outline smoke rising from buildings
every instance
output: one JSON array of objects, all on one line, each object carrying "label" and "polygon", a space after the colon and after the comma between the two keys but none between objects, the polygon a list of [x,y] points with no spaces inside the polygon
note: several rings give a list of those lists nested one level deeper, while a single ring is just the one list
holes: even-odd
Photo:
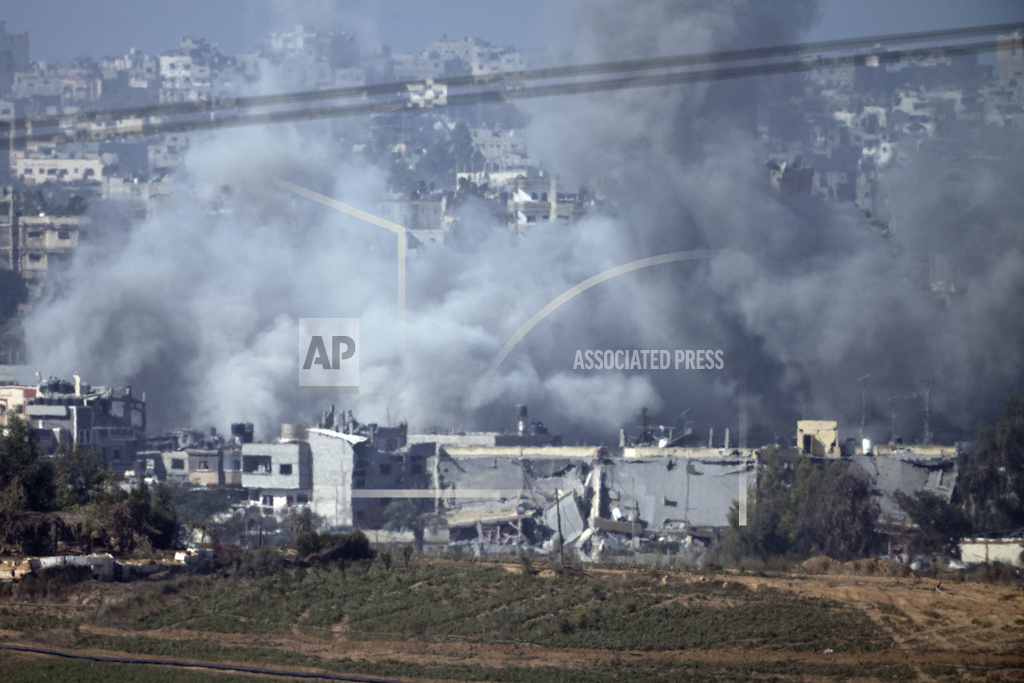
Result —
[{"label": "smoke rising from buildings", "polygon": [[[513,404],[525,402],[554,429],[578,438],[610,438],[645,405],[665,422],[691,407],[699,424],[735,430],[738,387],[746,390],[752,422],[787,436],[796,416],[838,418],[849,436],[860,418],[860,376],[871,372],[869,427],[882,436],[889,434],[884,399],[934,381],[932,412],[956,426],[970,428],[1012,387],[1020,387],[1024,289],[1020,202],[1021,162],[984,166],[919,158],[907,149],[904,164],[883,177],[891,236],[883,237],[855,207],[774,193],[767,180],[753,117],[760,82],[748,81],[629,91],[535,102],[527,135],[530,153],[566,183],[597,184],[618,209],[571,224],[536,225],[523,237],[514,237],[480,205],[463,206],[450,244],[420,250],[409,260],[405,350],[398,341],[395,236],[274,187],[275,175],[372,212],[384,194],[387,179],[381,169],[340,159],[329,148],[330,123],[308,123],[195,135],[170,195],[123,244],[98,241],[78,255],[57,295],[37,306],[25,322],[32,365],[45,373],[68,376],[76,370],[96,382],[127,383],[147,391],[155,425],[255,422],[260,433],[274,434],[280,421],[310,421],[326,403],[298,392],[296,335],[299,317],[359,317],[362,361],[360,395],[336,400],[364,420],[407,419],[414,427],[497,428],[510,425]],[[611,1],[579,3],[565,44],[552,45],[552,54],[570,54],[573,62],[605,61],[795,42],[814,18],[811,2],[651,2],[629,8]],[[482,379],[488,363],[517,328],[557,295],[593,275],[636,258],[707,247],[735,250],[736,258],[664,265],[621,276],[576,297],[531,331],[488,382]],[[584,349],[723,349],[726,363],[723,371],[574,372],[575,350]],[[918,287],[907,257],[918,252],[943,254],[956,260],[967,289],[946,310]]]}]

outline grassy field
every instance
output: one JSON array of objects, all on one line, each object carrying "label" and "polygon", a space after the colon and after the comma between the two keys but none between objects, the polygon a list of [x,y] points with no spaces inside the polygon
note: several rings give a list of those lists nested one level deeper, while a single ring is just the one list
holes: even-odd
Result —
[{"label": "grassy field", "polygon": [[[432,666],[389,660],[374,663],[328,659],[304,663],[329,672],[381,677],[405,677],[433,680],[492,681],[502,683],[538,683],[561,682],[572,683],[638,681],[685,681],[706,682],[795,679],[847,680],[864,678],[883,681],[916,681],[915,672],[904,666],[852,665],[782,663],[753,663],[745,664],[620,660],[575,669],[543,666],[494,668],[470,666]],[[43,659],[30,659],[0,654],[0,667],[9,679],[27,683],[38,681],[71,680],[87,683],[109,683],[144,680],[154,683],[224,681],[254,680],[250,675],[200,671],[177,668],[165,668],[142,665]],[[295,679],[259,676],[259,680],[291,680]]]},{"label": "grassy field", "polygon": [[97,623],[139,630],[172,628],[225,633],[300,633],[325,637],[341,630],[350,639],[459,638],[475,642],[497,642],[617,650],[655,650],[733,647],[849,651],[876,650],[890,643],[882,629],[866,616],[832,601],[753,591],[739,582],[719,581],[668,584],[655,572],[627,572],[586,577],[541,577],[512,574],[501,566],[460,563],[417,563],[387,570],[378,564],[339,569],[291,570],[260,579],[227,579],[200,576],[167,585],[162,591],[143,594],[121,606],[104,612]]},{"label": "grassy field", "polygon": [[[259,579],[236,574],[182,575],[128,584],[87,583],[31,600],[14,594],[0,599],[0,640],[72,650],[405,678],[481,681],[814,680],[1012,680],[1024,674],[1024,620],[1011,618],[1024,601],[1021,587],[967,582],[946,588],[916,577],[849,577],[800,573],[712,572],[609,568],[561,573],[552,565],[539,565],[524,574],[522,565],[455,560],[414,560],[410,563],[360,562],[341,567],[280,570]],[[53,666],[70,667],[72,662],[0,653],[0,670],[17,674],[12,680],[52,680]],[[73,662],[72,680],[136,680],[133,665]],[[158,669],[153,680],[224,680],[232,677],[221,673]]]}]

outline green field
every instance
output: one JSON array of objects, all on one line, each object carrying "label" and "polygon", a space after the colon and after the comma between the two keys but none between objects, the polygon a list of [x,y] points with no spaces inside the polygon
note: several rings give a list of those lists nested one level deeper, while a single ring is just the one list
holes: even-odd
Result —
[{"label": "green field", "polygon": [[[918,680],[924,668],[891,663],[881,651],[893,647],[893,619],[914,632],[927,627],[885,602],[873,619],[855,607],[830,599],[799,596],[790,590],[811,579],[792,576],[770,586],[726,573],[641,569],[558,572],[557,566],[515,566],[469,560],[414,560],[408,565],[376,559],[326,567],[280,568],[258,579],[224,569],[213,575],[179,575],[157,581],[122,584],[85,583],[65,589],[65,594],[28,601],[12,595],[0,600],[0,628],[21,635],[2,638],[8,642],[34,643],[58,649],[104,651],[134,657],[174,658],[385,677],[478,681],[817,680]],[[0,680],[52,680],[58,670],[69,680],[226,680],[243,675],[43,658],[0,652]],[[389,649],[368,658],[360,649],[334,652],[331,645],[341,635],[348,641],[427,641],[440,645],[520,647],[522,656],[465,661],[449,655],[447,661],[391,656]],[[550,660],[534,646],[608,652],[594,659],[583,653]],[[848,657],[839,662],[821,658],[828,653],[864,653],[865,661]],[[710,658],[671,656],[671,652],[712,652]],[[939,678],[964,669],[935,665]],[[794,661],[785,653],[808,653],[814,660]],[[86,593],[92,596],[89,606],[70,607]],[[290,646],[298,637],[311,647]],[[234,634],[252,635],[240,642]],[[762,656],[777,651],[780,658]]]},{"label": "green field", "polygon": [[287,570],[260,579],[193,577],[173,581],[161,590],[148,592],[98,616],[98,623],[136,630],[172,628],[229,633],[300,633],[326,637],[341,629],[349,639],[459,638],[463,640],[618,650],[665,650],[734,647],[850,651],[876,650],[889,644],[886,634],[867,616],[833,602],[751,590],[736,582],[722,581],[661,583],[662,573],[638,572],[543,578],[513,574],[500,566],[462,562],[433,563],[417,562],[408,567],[394,566],[388,571],[380,563],[351,565],[344,573],[338,569]]}]

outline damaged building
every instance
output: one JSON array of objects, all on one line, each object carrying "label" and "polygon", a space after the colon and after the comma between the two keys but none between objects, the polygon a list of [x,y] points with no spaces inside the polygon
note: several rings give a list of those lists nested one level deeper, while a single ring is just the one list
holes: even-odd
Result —
[{"label": "damaged building", "polygon": [[437,509],[445,510],[450,539],[453,544],[471,546],[476,553],[500,552],[541,544],[557,532],[555,501],[558,496],[563,513],[563,536],[565,543],[575,541],[583,530],[583,522],[589,515],[586,509],[591,499],[589,486],[598,450],[592,447],[536,446],[437,446],[435,454],[430,458],[431,487]]},{"label": "damaged building", "polygon": [[[272,533],[292,510],[310,510],[329,531],[378,530],[397,524],[443,520],[430,541],[453,552],[481,555],[517,554],[526,550],[548,556],[566,549],[585,561],[598,561],[670,548],[695,560],[722,535],[735,504],[756,489],[762,450],[729,446],[728,429],[720,447],[698,445],[688,423],[682,435],[658,434],[645,423],[638,438],[623,438],[618,446],[567,446],[539,420],[529,418],[526,406],[517,406],[515,427],[505,432],[455,432],[436,429],[410,434],[406,423],[389,426],[358,422],[349,411],[326,411],[315,427],[285,423],[279,439],[268,443],[253,442],[251,425],[233,425],[230,439],[191,430],[175,430],[146,441],[135,466],[144,476],[198,485],[243,487],[250,535]],[[895,492],[931,491],[950,501],[957,476],[955,449],[939,446],[876,445],[873,450],[840,443],[836,421],[808,420],[797,424],[797,447],[780,451],[783,458],[847,459],[869,475],[880,507],[882,528],[897,534],[910,522],[893,499]],[[85,385],[74,389],[41,383],[39,396],[64,395],[101,396]],[[44,405],[49,419],[59,419],[54,408],[78,409],[75,405],[39,403],[38,396],[24,401],[30,417]],[[393,502],[412,501],[399,517]]]},{"label": "damaged building", "polygon": [[[331,528],[379,528],[389,521],[386,512],[387,507],[396,496],[411,497],[409,492],[428,489],[427,458],[434,453],[434,445],[426,443],[408,443],[408,426],[404,422],[394,427],[369,423],[363,424],[354,419],[351,413],[335,413],[334,407],[320,419],[318,428],[308,430],[307,438],[312,452],[314,477],[312,512],[325,518]],[[424,494],[413,499],[423,501],[429,496]]]},{"label": "damaged building", "polygon": [[873,456],[857,452],[850,459],[865,471],[873,482],[874,494],[880,509],[880,521],[883,528],[897,529],[909,523],[908,516],[892,497],[896,491],[912,496],[918,492],[927,492],[938,496],[947,502],[951,500],[958,476],[957,450],[951,447],[931,446],[904,447],[886,446],[876,446]]},{"label": "damaged building", "polygon": [[567,192],[559,186],[557,179],[553,177],[526,177],[510,180],[507,185],[508,194],[507,207],[509,229],[519,233],[540,220],[552,222],[559,220],[569,221],[578,219],[586,211],[579,192]]},{"label": "damaged building", "polygon": [[312,459],[305,426],[284,424],[281,439],[279,443],[244,443],[241,450],[242,469],[241,473],[242,485],[248,490],[250,503],[263,507],[266,514],[273,514],[275,509],[289,508],[296,505],[308,505],[312,494],[313,479],[312,474]]},{"label": "damaged building", "polygon": [[[236,437],[226,441],[217,434],[214,428],[208,434],[195,430],[179,428],[166,431],[162,435],[146,438],[144,450],[138,453],[134,474],[147,480],[164,481],[182,484],[187,483],[195,485],[242,487],[242,466],[241,439]],[[246,425],[232,425],[233,432],[238,428],[243,433]],[[250,438],[252,425],[248,425]]]},{"label": "damaged building", "polygon": [[525,546],[539,547],[542,551],[556,548],[559,534],[564,547],[575,547],[583,557],[594,559],[617,549],[639,549],[643,539],[670,536],[685,542],[714,537],[716,528],[727,526],[729,506],[754,479],[756,452],[749,449],[635,448],[556,447],[440,446],[432,463],[437,504],[452,511],[447,516],[451,543],[471,546],[476,552],[505,552]]},{"label": "damaged building", "polygon": [[95,387],[82,383],[80,376],[75,372],[73,382],[54,378],[43,381],[38,378],[33,397],[27,399],[24,405],[24,415],[34,427],[39,444],[48,453],[53,453],[60,444],[76,445],[93,450],[102,455],[104,463],[113,471],[122,473],[133,468],[138,453],[143,447],[146,422],[145,395],[140,399],[132,394],[131,387]]}]

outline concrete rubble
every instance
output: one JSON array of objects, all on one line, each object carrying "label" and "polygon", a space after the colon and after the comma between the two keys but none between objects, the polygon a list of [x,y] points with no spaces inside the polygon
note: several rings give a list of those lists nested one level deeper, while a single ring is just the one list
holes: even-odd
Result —
[{"label": "concrete rubble", "polygon": [[109,552],[87,555],[67,555],[25,558],[8,560],[0,560],[0,582],[19,582],[30,576],[38,576],[43,570],[56,570],[69,567],[85,567],[91,570],[91,578],[102,582],[121,581],[130,581],[162,572],[198,571],[210,568],[213,564],[213,551],[209,549],[190,549],[175,553],[174,560],[165,560],[143,559],[139,560],[115,559]]}]

